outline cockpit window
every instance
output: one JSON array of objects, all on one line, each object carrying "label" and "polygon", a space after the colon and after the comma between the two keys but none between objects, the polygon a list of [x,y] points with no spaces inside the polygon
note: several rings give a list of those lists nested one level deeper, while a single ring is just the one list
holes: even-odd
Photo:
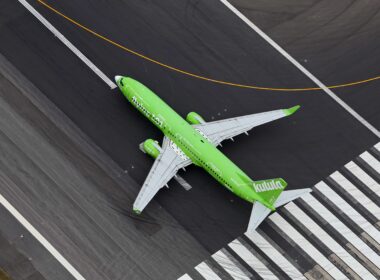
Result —
[{"label": "cockpit window", "polygon": [[121,78],[119,82],[121,86],[124,86],[123,82],[123,78],[122,79]]}]

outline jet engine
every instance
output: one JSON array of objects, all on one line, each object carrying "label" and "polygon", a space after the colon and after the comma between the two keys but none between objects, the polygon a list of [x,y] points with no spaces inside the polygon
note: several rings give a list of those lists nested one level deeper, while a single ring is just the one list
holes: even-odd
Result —
[{"label": "jet engine", "polygon": [[156,159],[161,152],[161,148],[158,143],[158,141],[152,139],[148,139],[144,141],[142,147],[144,152],[146,153],[155,159]]},{"label": "jet engine", "polygon": [[186,120],[187,122],[194,125],[198,124],[202,124],[205,123],[204,119],[198,114],[194,112],[189,112],[186,118]]}]

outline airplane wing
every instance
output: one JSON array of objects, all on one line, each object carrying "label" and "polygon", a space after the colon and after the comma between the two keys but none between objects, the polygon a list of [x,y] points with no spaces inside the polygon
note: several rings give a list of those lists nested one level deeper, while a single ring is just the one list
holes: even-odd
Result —
[{"label": "airplane wing", "polygon": [[207,136],[211,142],[215,145],[217,145],[226,139],[230,139],[240,134],[245,133],[255,127],[290,115],[294,113],[301,106],[295,106],[288,109],[283,109],[260,113],[238,117],[221,120],[199,124],[194,127]]},{"label": "airplane wing", "polygon": [[179,148],[168,138],[164,137],[161,153],[159,155],[156,159],[135,201],[133,206],[133,210],[137,213],[141,213],[146,206],[160,189],[166,185],[176,174],[178,170],[187,166],[191,164],[191,160],[187,158]]}]

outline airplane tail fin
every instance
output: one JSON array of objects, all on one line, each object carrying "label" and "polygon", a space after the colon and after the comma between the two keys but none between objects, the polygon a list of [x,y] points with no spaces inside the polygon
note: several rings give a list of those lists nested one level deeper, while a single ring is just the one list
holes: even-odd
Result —
[{"label": "airplane tail fin", "polygon": [[258,201],[268,208],[274,211],[275,210],[275,206],[274,204],[277,199],[283,191],[287,186],[287,185],[286,181],[281,178],[277,178],[273,179],[270,179],[257,181],[253,181],[252,185],[254,190],[257,194],[259,198]]},{"label": "airplane tail fin", "polygon": [[287,184],[283,179],[279,178],[280,179],[275,179],[259,181],[255,181],[253,185],[255,191],[259,194],[261,199],[254,202],[249,223],[247,230],[248,233],[255,231],[262,221],[269,215],[272,210],[274,211],[276,207],[281,206],[303,195],[312,191],[310,188],[298,189],[297,190],[283,191]]}]

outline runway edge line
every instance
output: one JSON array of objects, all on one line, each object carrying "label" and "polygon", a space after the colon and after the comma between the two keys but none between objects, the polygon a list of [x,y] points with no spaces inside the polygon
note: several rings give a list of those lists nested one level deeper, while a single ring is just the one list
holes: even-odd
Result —
[{"label": "runway edge line", "polygon": [[47,249],[49,253],[51,253],[56,259],[75,279],[80,280],[87,280],[60,254],[60,253],[52,246],[50,242],[46,240],[43,235],[39,233],[37,229],[32,226],[13,206],[0,194],[0,204],[4,206],[29,232]]},{"label": "runway edge line", "polygon": [[342,107],[355,118],[366,127],[380,139],[380,131],[373,126],[352,108],[333,92],[317,78],[308,70],[303,66],[296,60],[286,51],[280,46],[257,26],[238,10],[231,4],[226,0],[220,0],[223,4],[242,20],[259,35],[268,43],[273,47],[289,61],[317,85],[327,94]]},{"label": "runway edge line", "polygon": [[109,78],[94,64],[78,49],[62,34],[51,24],[36,10],[25,0],[17,0],[22,5],[32,14],[48,29],[66,46],[94,72],[98,76],[112,89],[114,89],[118,86]]}]

